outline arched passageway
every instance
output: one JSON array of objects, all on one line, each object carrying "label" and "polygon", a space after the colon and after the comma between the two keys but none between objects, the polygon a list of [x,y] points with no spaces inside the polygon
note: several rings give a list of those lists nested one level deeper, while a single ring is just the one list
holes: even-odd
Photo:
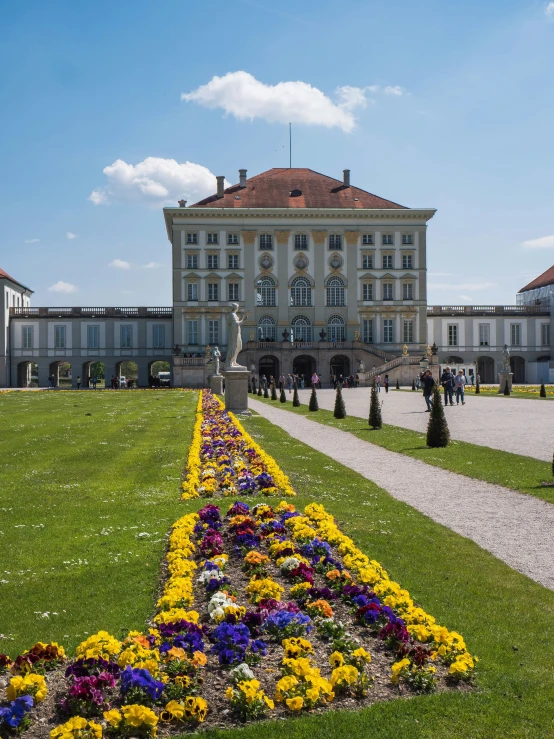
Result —
[{"label": "arched passageway", "polygon": [[493,384],[498,380],[495,376],[495,363],[493,358],[485,356],[477,359],[477,373],[480,377],[480,383]]},{"label": "arched passageway", "polygon": [[293,359],[293,374],[298,376],[300,380],[303,378],[305,387],[311,386],[311,378],[316,369],[316,359],[309,355],[299,355]]},{"label": "arched passageway", "polygon": [[331,358],[330,363],[330,372],[331,376],[333,375],[346,377],[350,375],[350,360],[347,356],[343,355],[336,355]]}]

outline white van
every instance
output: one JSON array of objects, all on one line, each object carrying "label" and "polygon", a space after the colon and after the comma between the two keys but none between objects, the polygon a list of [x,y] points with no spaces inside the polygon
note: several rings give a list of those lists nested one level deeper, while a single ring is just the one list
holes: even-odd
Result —
[{"label": "white van", "polygon": [[158,377],[160,386],[165,386],[169,387],[170,386],[171,378],[171,373],[168,371],[162,371],[158,372]]},{"label": "white van", "polygon": [[126,388],[127,386],[127,382],[125,376],[120,376],[119,379],[119,387],[122,388]]}]

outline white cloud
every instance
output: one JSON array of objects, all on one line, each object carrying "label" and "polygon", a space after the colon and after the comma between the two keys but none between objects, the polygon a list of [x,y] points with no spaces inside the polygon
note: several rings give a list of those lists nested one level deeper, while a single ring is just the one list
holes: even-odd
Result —
[{"label": "white cloud", "polygon": [[108,181],[107,185],[95,189],[88,198],[96,205],[114,202],[150,202],[155,205],[183,199],[195,202],[216,192],[216,180],[214,175],[204,166],[190,162],[179,163],[173,159],[166,159],[154,157],[149,157],[134,165],[119,159],[103,169]]},{"label": "white cloud", "polygon": [[115,258],[112,262],[110,262],[108,266],[111,267],[119,269],[127,270],[131,268],[131,264],[129,262]]},{"label": "white cloud", "polygon": [[554,248],[554,234],[549,236],[541,237],[536,239],[528,240],[523,242],[522,246],[526,248]]},{"label": "white cloud", "polygon": [[346,85],[344,86],[337,87],[336,92],[339,101],[338,105],[345,110],[352,111],[358,108],[363,108],[367,107],[367,101],[365,93],[366,88],[355,87]]},{"label": "white cloud", "polygon": [[548,18],[553,18],[554,20],[554,2],[550,2],[546,5],[545,9],[545,13]]},{"label": "white cloud", "polygon": [[41,242],[39,238],[30,238],[32,239],[27,239],[23,242],[26,244],[30,244],[37,243]]},{"label": "white cloud", "polygon": [[141,266],[144,268],[147,269],[156,269],[163,266],[162,264],[154,261],[153,261]]},{"label": "white cloud", "polygon": [[396,85],[397,86],[387,86],[384,88],[384,92],[386,95],[395,96],[401,96],[405,94],[405,90],[400,86]]},{"label": "white cloud", "polygon": [[73,233],[69,231],[65,233],[68,240],[72,240],[76,238],[77,237],[76,234]]},{"label": "white cloud", "polygon": [[470,292],[490,289],[496,287],[496,283],[486,282],[484,283],[464,283],[460,284],[446,283],[429,283],[427,288],[442,291],[451,291],[455,292],[462,291],[470,291]]},{"label": "white cloud", "polygon": [[59,281],[48,288],[48,290],[52,292],[58,293],[69,294],[77,292],[78,290],[77,286],[73,284],[66,282],[62,281]]}]

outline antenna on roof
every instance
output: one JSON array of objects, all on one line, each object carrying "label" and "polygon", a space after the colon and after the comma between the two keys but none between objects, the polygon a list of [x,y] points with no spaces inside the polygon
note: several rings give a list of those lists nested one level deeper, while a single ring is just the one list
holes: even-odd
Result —
[{"label": "antenna on roof", "polygon": [[292,125],[290,121],[289,124],[289,168],[292,168]]}]

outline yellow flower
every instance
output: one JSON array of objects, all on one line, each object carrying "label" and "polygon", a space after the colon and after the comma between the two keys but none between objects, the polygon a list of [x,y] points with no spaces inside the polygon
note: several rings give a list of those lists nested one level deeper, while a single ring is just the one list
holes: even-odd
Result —
[{"label": "yellow flower", "polygon": [[226,690],[225,694],[227,699],[231,701],[234,697],[234,691],[232,687],[228,687]]},{"label": "yellow flower", "polygon": [[51,739],[75,739],[77,736],[80,739],[101,739],[102,735],[102,726],[94,721],[79,717],[73,717],[65,723],[57,727],[50,732]]},{"label": "yellow flower", "polygon": [[104,718],[111,727],[117,728],[123,719],[123,717],[119,710],[115,709],[103,712]]},{"label": "yellow flower", "polygon": [[304,702],[302,697],[298,696],[296,697],[290,698],[286,700],[286,704],[289,709],[293,711],[299,711],[302,709]]},{"label": "yellow flower", "polygon": [[152,710],[144,706],[134,704],[126,706],[123,706],[121,710],[125,720],[128,725],[134,728],[147,727],[155,727],[158,722],[158,718]]},{"label": "yellow flower", "polygon": [[181,720],[184,716],[184,708],[181,703],[175,700],[171,700],[166,705],[165,710],[171,717],[173,719]]},{"label": "yellow flower", "polygon": [[331,654],[329,661],[331,666],[334,667],[339,667],[343,665],[344,663],[344,657],[340,652],[336,651]]}]

